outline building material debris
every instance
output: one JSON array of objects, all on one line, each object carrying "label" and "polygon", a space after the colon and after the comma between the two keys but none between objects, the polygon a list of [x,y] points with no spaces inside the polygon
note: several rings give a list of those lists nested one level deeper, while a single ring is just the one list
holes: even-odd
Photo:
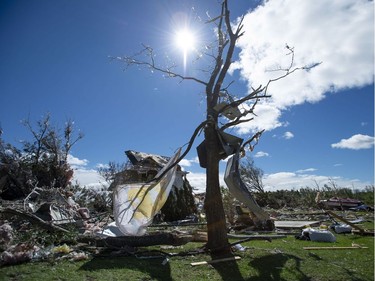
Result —
[{"label": "building material debris", "polygon": [[338,250],[355,249],[368,249],[368,247],[354,246],[342,247],[338,247],[335,246],[331,247],[303,247],[304,250]]},{"label": "building material debris", "polygon": [[[117,256],[124,255],[142,258],[162,257],[165,265],[169,261],[167,257],[199,254],[206,253],[207,231],[203,205],[205,193],[199,194],[199,200],[194,201],[192,188],[186,179],[186,173],[176,164],[180,150],[171,158],[128,150],[126,153],[132,165],[117,175],[106,195],[113,191],[114,218],[108,208],[100,211],[96,208],[89,209],[76,203],[73,198],[83,206],[88,200],[77,201],[81,198],[68,190],[35,187],[23,201],[1,203],[0,208],[0,265],[9,265],[32,261],[50,259],[68,259],[74,261],[84,260],[94,256]],[[373,216],[368,212],[358,217],[358,213],[350,209],[340,212],[326,211],[319,209],[308,208],[294,209],[286,206],[278,208],[260,207],[239,175],[239,146],[243,140],[222,132],[218,132],[222,148],[222,158],[234,154],[228,161],[224,179],[230,192],[247,206],[247,208],[235,200],[232,207],[236,206],[237,216],[233,210],[233,220],[228,220],[228,238],[232,239],[230,245],[233,251],[245,251],[249,248],[240,244],[254,240],[265,240],[270,242],[274,239],[284,238],[298,230],[297,238],[319,242],[335,242],[336,238],[332,231],[339,235],[343,233],[357,233],[361,235],[373,235],[373,233],[356,224],[374,220]],[[204,243],[198,250],[175,253],[164,253],[160,251],[155,255],[143,255],[137,248],[160,245],[167,247],[179,247],[190,242],[199,242]],[[346,247],[304,247],[305,250],[323,250],[368,249],[356,244]],[[187,207],[179,201],[182,195],[174,190],[182,190],[191,196],[193,208]],[[169,216],[174,220],[164,220],[162,208],[167,207],[170,214],[177,213],[177,208],[186,209],[186,215]],[[236,257],[191,263],[191,266],[213,264],[219,262],[234,261],[241,258]],[[235,228],[237,222],[243,223],[246,229]],[[173,197],[174,206],[168,206],[167,201]],[[28,240],[18,240],[23,234]],[[30,240],[28,234],[34,236]],[[38,238],[39,233],[44,236]]]},{"label": "building material debris", "polygon": [[346,198],[341,198],[333,197],[329,199],[325,200],[319,200],[319,196],[318,194],[317,199],[319,206],[323,208],[324,209],[347,209],[354,208],[360,206],[364,204],[362,201],[356,199]]},{"label": "building material debris", "polygon": [[322,228],[324,229],[317,229],[309,227],[303,229],[301,234],[295,238],[302,240],[309,240],[315,242],[336,242],[336,238],[329,230]]},{"label": "building material debris", "polygon": [[211,260],[212,261],[207,261],[195,262],[191,263],[191,266],[196,266],[212,264],[223,262],[232,261],[240,260],[242,258],[239,256],[235,256],[233,257],[226,258]]},{"label": "building material debris", "polygon": [[331,211],[327,211],[327,215],[328,214],[333,217],[345,223],[358,231],[359,231],[360,234],[363,235],[373,234],[373,231],[372,233],[365,229],[363,229],[354,223],[353,223],[338,215]]},{"label": "building material debris", "polygon": [[307,226],[315,227],[320,225],[320,221],[283,221],[275,220],[274,223],[276,228],[288,229],[295,228],[301,229]]}]

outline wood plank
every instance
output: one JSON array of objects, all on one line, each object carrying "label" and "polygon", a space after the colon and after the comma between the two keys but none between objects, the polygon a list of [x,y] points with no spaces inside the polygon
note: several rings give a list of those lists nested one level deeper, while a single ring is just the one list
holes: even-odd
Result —
[{"label": "wood plank", "polygon": [[328,214],[345,223],[349,225],[360,232],[360,234],[362,234],[366,232],[368,230],[365,230],[351,222],[340,216],[331,211],[326,210],[327,214]]},{"label": "wood plank", "polygon": [[238,256],[235,256],[233,257],[226,258],[213,260],[209,261],[204,261],[191,263],[191,266],[193,266],[206,265],[211,264],[223,262],[230,261],[240,260],[242,258]]},{"label": "wood plank", "polygon": [[354,246],[343,247],[339,247],[335,246],[331,247],[327,246],[329,247],[303,247],[304,250],[334,250],[351,249],[368,249],[368,247]]},{"label": "wood plank", "polygon": [[234,234],[230,234],[230,233],[226,235],[228,238],[237,239],[242,239],[257,240],[261,240],[276,239],[285,238],[288,236],[284,235],[275,234],[267,235],[252,235]]},{"label": "wood plank", "polygon": [[278,228],[303,228],[308,225],[311,226],[316,226],[320,225],[320,221],[274,221],[275,227]]}]

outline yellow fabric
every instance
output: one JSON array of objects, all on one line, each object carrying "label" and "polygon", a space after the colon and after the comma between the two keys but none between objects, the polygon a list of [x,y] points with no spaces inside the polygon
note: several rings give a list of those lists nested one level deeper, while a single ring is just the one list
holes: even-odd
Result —
[{"label": "yellow fabric", "polygon": [[[152,223],[153,218],[160,210],[165,203],[167,199],[175,178],[175,174],[177,166],[175,164],[158,182],[144,183],[135,183],[120,185],[116,187],[113,200],[114,206],[114,214],[117,226],[119,227],[120,231],[126,235],[140,236],[145,234],[148,225]],[[164,168],[155,176],[157,178],[178,159],[180,152],[180,148],[177,153],[172,157]]]}]

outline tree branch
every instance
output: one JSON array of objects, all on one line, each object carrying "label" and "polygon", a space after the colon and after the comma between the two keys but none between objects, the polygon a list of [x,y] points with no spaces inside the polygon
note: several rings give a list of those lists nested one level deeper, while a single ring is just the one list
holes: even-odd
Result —
[{"label": "tree branch", "polygon": [[[114,57],[110,57],[110,59],[114,60],[118,60],[124,62],[128,67],[134,65],[136,65],[151,68],[149,69],[154,70],[163,73],[167,75],[167,77],[176,78],[174,77],[180,78],[183,80],[192,80],[198,83],[202,84],[206,86],[208,84],[207,83],[195,77],[181,75],[171,70],[172,67],[162,68],[157,66],[154,59],[153,49],[150,47],[143,45],[144,49],[132,56]],[[136,57],[141,55],[145,53],[145,51],[147,56],[148,56],[150,61],[145,61],[137,59]]]},{"label": "tree branch", "polygon": [[[248,140],[242,144],[241,149],[242,150],[244,150],[245,146],[248,145],[250,146],[250,150],[253,151],[254,147],[258,144],[259,138],[260,138],[262,134],[265,130],[263,128],[263,130],[258,132],[255,134]],[[255,144],[253,145],[251,145],[251,141],[252,143],[255,139]]]},{"label": "tree branch", "polygon": [[277,81],[286,77],[298,70],[304,70],[309,71],[314,68],[323,63],[321,62],[315,62],[308,65],[306,65],[302,67],[297,67],[293,68],[294,62],[294,57],[295,53],[294,52],[294,48],[287,45],[286,46],[286,50],[287,48],[290,52],[286,55],[290,55],[292,56],[290,64],[287,68],[284,68],[284,69],[280,67],[277,69],[272,70],[268,70],[269,72],[274,71],[283,71],[286,73],[274,79],[270,79],[267,84],[265,88],[265,92],[266,94],[268,90],[268,86],[273,82]]}]

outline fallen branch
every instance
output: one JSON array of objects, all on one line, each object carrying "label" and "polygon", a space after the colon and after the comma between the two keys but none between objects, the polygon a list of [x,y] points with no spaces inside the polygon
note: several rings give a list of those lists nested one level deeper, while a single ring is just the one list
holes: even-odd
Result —
[{"label": "fallen branch", "polygon": [[285,238],[288,236],[284,235],[236,235],[228,234],[228,238],[240,238],[238,239],[244,238],[244,239],[231,243],[230,246],[232,247],[238,244],[246,242],[253,240],[265,240],[271,242],[272,242],[272,239],[276,239]]},{"label": "fallen branch", "polygon": [[126,247],[144,247],[158,245],[170,245],[177,246],[186,244],[192,240],[192,235],[181,235],[170,233],[158,233],[142,236],[128,236],[112,237],[102,238],[96,237],[80,236],[77,238],[77,242],[89,244],[98,247],[103,247],[114,248],[118,249]]}]

